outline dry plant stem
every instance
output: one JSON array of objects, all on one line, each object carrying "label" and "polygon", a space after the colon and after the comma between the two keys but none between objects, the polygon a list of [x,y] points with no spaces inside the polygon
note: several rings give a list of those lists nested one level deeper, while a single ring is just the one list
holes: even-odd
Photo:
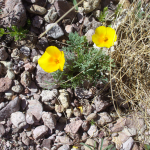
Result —
[{"label": "dry plant stem", "polygon": [[110,49],[110,86],[112,99],[115,110],[118,116],[121,117],[118,111],[118,110],[115,105],[114,100],[112,86],[111,73],[111,59],[112,55],[111,57],[112,54]]},{"label": "dry plant stem", "polygon": [[73,7],[68,11],[60,18],[49,28],[41,34],[40,34],[39,38],[40,38],[44,35],[50,30],[60,21],[68,14],[77,6],[81,4],[84,0],[81,1]]}]

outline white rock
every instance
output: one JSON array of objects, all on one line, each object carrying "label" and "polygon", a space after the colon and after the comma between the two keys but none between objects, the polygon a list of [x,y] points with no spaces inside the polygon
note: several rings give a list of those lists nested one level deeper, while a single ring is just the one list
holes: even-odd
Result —
[{"label": "white rock", "polygon": [[72,109],[70,108],[71,109],[66,109],[67,118],[70,118],[73,113]]},{"label": "white rock", "polygon": [[34,116],[37,121],[39,121],[41,119],[42,115],[43,107],[41,103],[39,101],[35,100],[28,100],[28,104],[29,103],[27,107],[27,112],[26,113],[30,114],[30,113]]},{"label": "white rock", "polygon": [[92,29],[90,29],[90,31],[89,29],[85,35],[87,40],[90,44],[93,43],[92,39],[92,35],[96,32]]},{"label": "white rock", "polygon": [[47,102],[51,100],[52,100],[58,96],[58,90],[56,89],[52,89],[54,90],[49,91],[51,90],[42,90],[42,93],[40,94],[42,98],[42,102]]},{"label": "white rock", "polygon": [[86,13],[92,12],[94,9],[98,7],[101,1],[102,0],[93,0],[95,1],[91,0],[87,0],[89,1],[84,1],[83,4],[85,12]]},{"label": "white rock", "polygon": [[54,116],[51,112],[43,112],[42,117],[45,127],[46,125],[49,129],[53,130],[51,129],[55,129],[56,124],[56,120]]},{"label": "white rock", "polygon": [[34,139],[38,139],[44,136],[48,131],[48,127],[44,125],[43,125],[36,127],[33,132],[33,137]]},{"label": "white rock", "polygon": [[5,98],[7,98],[8,100],[12,100],[11,99],[14,94],[14,92],[10,89],[6,91],[5,92]]},{"label": "white rock", "polygon": [[98,130],[96,125],[91,125],[91,126],[87,133],[92,137],[97,137],[98,135]]},{"label": "white rock", "polygon": [[56,136],[55,142],[63,144],[68,144],[68,145],[72,143],[72,142],[68,136]]},{"label": "white rock", "polygon": [[121,131],[123,132],[128,136],[133,136],[137,134],[137,132],[135,128],[133,128],[123,127],[125,128]]},{"label": "white rock", "polygon": [[58,98],[59,99],[61,103],[64,108],[68,108],[69,106],[69,96],[68,92],[65,91],[67,90],[59,90],[60,94]]},{"label": "white rock", "polygon": [[98,125],[102,125],[102,126],[106,124],[111,122],[112,120],[111,116],[106,112],[101,112],[103,113],[99,113],[98,116],[101,118],[97,121]]},{"label": "white rock", "polygon": [[51,8],[50,11],[49,9],[47,13],[44,17],[45,21],[49,23],[52,23],[56,21],[58,15],[56,11],[55,13],[55,8]]},{"label": "white rock", "polygon": [[12,113],[11,116],[11,121],[15,127],[19,128],[24,127],[27,123],[26,122],[25,115],[23,113],[18,111],[19,112]]},{"label": "white rock", "polygon": [[34,124],[35,120],[33,115],[31,113],[27,113],[26,116],[26,122],[29,124]]},{"label": "white rock", "polygon": [[123,144],[122,148],[123,146],[123,150],[130,150],[132,147],[134,143],[134,141],[132,137],[131,137],[124,143]]},{"label": "white rock", "polygon": [[71,33],[73,30],[73,26],[71,25],[67,25],[65,26],[65,30],[67,33]]},{"label": "white rock", "polygon": [[40,55],[36,56],[34,56],[32,62],[37,64],[38,63],[38,59],[42,56]]},{"label": "white rock", "polygon": [[9,79],[14,79],[15,78],[15,74],[13,70],[8,69],[7,71],[7,75]]}]

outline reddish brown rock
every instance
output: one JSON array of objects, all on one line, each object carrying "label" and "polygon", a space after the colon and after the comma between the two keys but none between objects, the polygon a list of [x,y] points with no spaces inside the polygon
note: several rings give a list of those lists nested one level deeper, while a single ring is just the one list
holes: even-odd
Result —
[{"label": "reddish brown rock", "polygon": [[82,120],[76,120],[78,121],[74,121],[69,124],[67,124],[64,130],[67,132],[74,133],[74,134],[78,132],[79,129],[83,122]]},{"label": "reddish brown rock", "polygon": [[12,80],[7,77],[8,78],[0,78],[0,92],[4,92],[8,90],[11,86],[12,84]]}]

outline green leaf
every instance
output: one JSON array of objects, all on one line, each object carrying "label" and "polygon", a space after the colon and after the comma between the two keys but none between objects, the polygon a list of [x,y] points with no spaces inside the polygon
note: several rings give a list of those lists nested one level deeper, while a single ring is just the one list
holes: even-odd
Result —
[{"label": "green leaf", "polygon": [[101,138],[101,145],[100,150],[102,150],[103,144],[103,138]]},{"label": "green leaf", "polygon": [[18,28],[15,26],[10,27],[15,31],[18,32]]},{"label": "green leaf", "polygon": [[80,143],[80,144],[88,147],[89,148],[91,149],[89,150],[94,150],[91,148],[92,147],[84,143]]},{"label": "green leaf", "polygon": [[145,150],[150,150],[150,145],[144,144],[144,146]]},{"label": "green leaf", "polygon": [[6,31],[2,28],[0,28],[0,36],[4,36],[3,35],[5,32]]},{"label": "green leaf", "polygon": [[108,145],[104,150],[108,150],[112,148],[114,145],[110,144],[112,145]]},{"label": "green leaf", "polygon": [[[78,1],[74,0],[73,1],[74,6],[78,3],[76,2]],[[75,8],[78,12],[78,6],[77,6]]]}]

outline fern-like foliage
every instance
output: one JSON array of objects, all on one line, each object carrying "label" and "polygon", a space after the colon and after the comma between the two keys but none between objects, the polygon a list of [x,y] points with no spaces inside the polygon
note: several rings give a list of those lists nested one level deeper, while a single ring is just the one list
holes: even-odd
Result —
[{"label": "fern-like foliage", "polygon": [[[65,64],[64,70],[63,72],[59,71],[59,70],[53,73],[52,74],[54,78],[54,79],[59,80],[59,83],[61,87],[65,88],[70,87],[74,88],[79,86],[82,87],[85,80],[93,84],[93,85],[98,82],[97,81],[101,79],[105,79],[102,74],[107,70],[111,69],[110,68],[110,60],[109,56],[104,54],[102,50],[100,51],[100,55],[96,56],[98,49],[92,48],[94,47],[89,47],[89,45],[85,36],[81,36],[81,38],[76,32],[74,33],[70,33],[69,35],[69,39],[67,42],[68,46],[67,47],[63,47],[62,50],[64,51],[66,63]],[[91,61],[94,56],[95,58],[91,63]]]}]

